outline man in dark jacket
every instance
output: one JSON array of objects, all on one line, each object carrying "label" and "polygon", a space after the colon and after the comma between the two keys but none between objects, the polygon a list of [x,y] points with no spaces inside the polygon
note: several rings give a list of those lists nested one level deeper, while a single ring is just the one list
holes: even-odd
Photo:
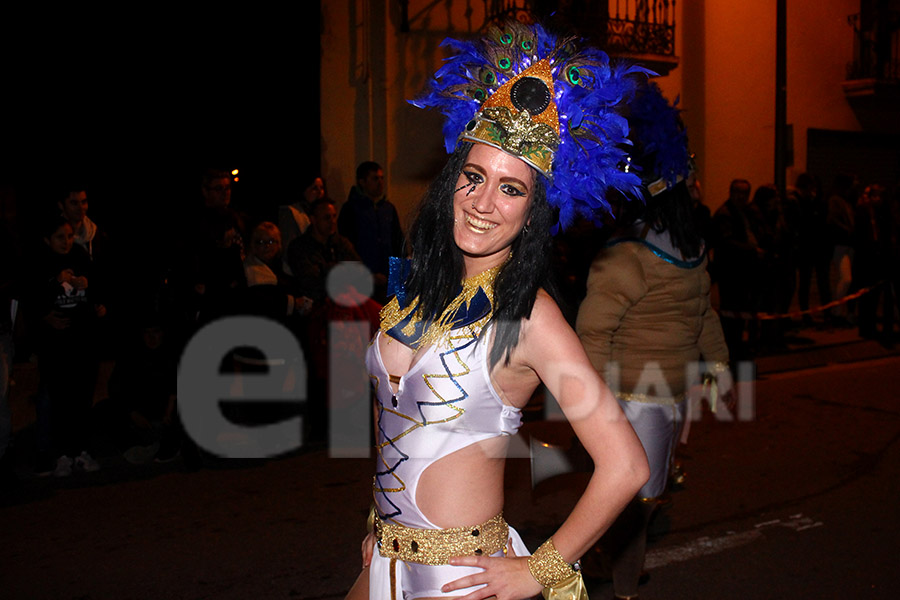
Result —
[{"label": "man in dark jacket", "polygon": [[396,209],[392,203],[386,199],[384,191],[384,175],[381,166],[374,162],[368,161],[359,165],[356,175],[358,184],[352,188],[347,201],[341,209],[338,224],[338,231],[351,242],[365,265],[371,272],[375,281],[375,297],[379,302],[384,303],[388,271],[389,257],[402,255],[403,247],[403,234]]},{"label": "man in dark jacket", "polygon": [[751,185],[746,180],[736,179],[730,183],[729,198],[714,214],[713,227],[715,234],[715,268],[719,289],[722,328],[733,362],[748,358],[749,352],[743,341],[743,334],[746,328],[753,338],[756,322],[752,316],[758,309],[760,278],[760,269],[765,252],[761,247],[758,239],[761,233],[758,215],[749,201]]}]

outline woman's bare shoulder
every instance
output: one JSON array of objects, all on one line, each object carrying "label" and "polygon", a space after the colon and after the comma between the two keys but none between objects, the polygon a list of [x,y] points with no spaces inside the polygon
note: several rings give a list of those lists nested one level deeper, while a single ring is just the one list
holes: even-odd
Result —
[{"label": "woman's bare shoulder", "polygon": [[574,343],[579,344],[577,337],[554,299],[542,288],[537,295],[531,315],[523,324],[522,336],[520,341],[528,348],[537,351],[539,355],[551,348]]},{"label": "woman's bare shoulder", "polygon": [[531,316],[526,320],[526,326],[530,328],[539,327],[539,328],[552,327],[567,326],[567,323],[557,303],[547,291],[542,288],[538,290]]}]

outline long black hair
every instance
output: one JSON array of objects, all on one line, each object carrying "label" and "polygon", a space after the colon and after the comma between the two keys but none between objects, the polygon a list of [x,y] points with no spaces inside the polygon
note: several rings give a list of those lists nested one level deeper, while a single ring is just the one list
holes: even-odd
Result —
[{"label": "long black hair", "polygon": [[695,221],[693,202],[685,181],[681,181],[672,187],[648,199],[644,219],[658,233],[668,232],[671,242],[682,254],[686,258],[697,257],[700,253],[704,242]]},{"label": "long black hair", "polygon": [[696,257],[700,254],[704,241],[695,220],[693,202],[685,181],[680,182],[653,197],[645,190],[643,199],[632,200],[619,196],[621,209],[617,222],[618,229],[626,229],[639,220],[644,220],[656,233],[667,233],[673,246],[679,250],[685,258]]},{"label": "long black hair", "polygon": [[[410,234],[412,256],[410,273],[406,285],[408,297],[419,298],[418,311],[432,319],[441,314],[458,293],[464,273],[463,253],[455,244],[453,198],[457,181],[473,144],[460,142],[439,175],[431,184],[419,206]],[[535,172],[531,202],[526,220],[527,226],[514,240],[511,247],[512,255],[499,272],[494,284],[494,304],[491,322],[497,325],[494,343],[490,353],[491,367],[503,359],[508,363],[511,352],[518,342],[521,320],[530,316],[539,289],[544,288],[555,298],[555,290],[550,276],[551,246],[550,230],[555,215],[546,198],[546,184],[542,175]]]}]

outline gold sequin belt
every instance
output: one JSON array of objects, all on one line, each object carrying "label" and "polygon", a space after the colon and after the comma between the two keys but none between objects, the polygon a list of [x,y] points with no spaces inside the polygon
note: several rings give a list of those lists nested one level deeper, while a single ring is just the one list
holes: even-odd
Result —
[{"label": "gold sequin belt", "polygon": [[376,517],[374,529],[379,551],[383,557],[426,565],[446,565],[451,557],[490,555],[506,548],[509,537],[509,527],[501,513],[481,524],[474,526],[443,529],[419,529],[382,521]]}]

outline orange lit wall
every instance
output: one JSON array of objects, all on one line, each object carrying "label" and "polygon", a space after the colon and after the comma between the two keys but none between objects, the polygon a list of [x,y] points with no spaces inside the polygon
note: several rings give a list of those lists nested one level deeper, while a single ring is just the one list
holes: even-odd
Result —
[{"label": "orange lit wall", "polygon": [[[678,68],[659,83],[672,99],[679,94],[693,150],[697,153],[706,202],[713,210],[726,200],[729,182],[735,178],[747,178],[754,187],[774,181],[776,0],[758,0],[738,3],[727,0],[690,0],[681,4],[676,51],[681,60]],[[859,2],[851,0],[787,0],[787,123],[793,125],[794,166],[787,169],[787,181],[790,186],[806,166],[806,135],[809,128],[858,131],[860,127],[843,95],[841,84],[852,56],[853,34],[846,17],[859,10]]]}]

